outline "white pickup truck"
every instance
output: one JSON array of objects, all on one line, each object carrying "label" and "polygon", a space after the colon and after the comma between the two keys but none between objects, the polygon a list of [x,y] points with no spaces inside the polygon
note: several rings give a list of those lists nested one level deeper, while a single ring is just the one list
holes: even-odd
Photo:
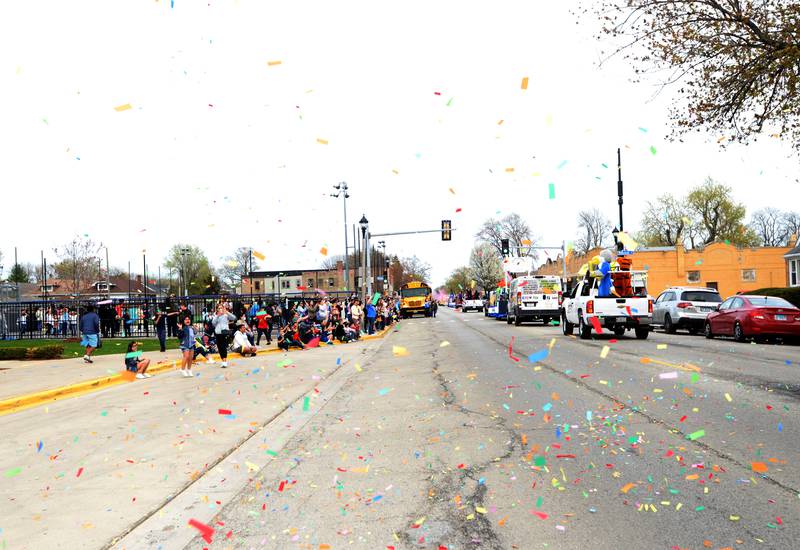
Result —
[{"label": "white pickup truck", "polygon": [[597,279],[582,280],[562,302],[561,321],[562,330],[565,335],[571,335],[576,325],[581,339],[589,339],[594,328],[608,329],[618,336],[622,336],[626,330],[633,329],[638,339],[646,339],[649,334],[652,320],[653,302],[647,295],[646,286],[646,272],[631,271],[633,296],[625,297],[597,297]]}]

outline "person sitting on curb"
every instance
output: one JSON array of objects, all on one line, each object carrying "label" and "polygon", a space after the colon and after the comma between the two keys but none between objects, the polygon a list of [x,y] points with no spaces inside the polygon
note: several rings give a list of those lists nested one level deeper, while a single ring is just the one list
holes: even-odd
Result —
[{"label": "person sitting on curb", "polygon": [[295,327],[287,324],[279,330],[278,345],[279,348],[289,352],[290,347],[294,346],[302,349],[306,348],[305,344],[300,340],[295,331]]},{"label": "person sitting on curb", "polygon": [[202,355],[205,359],[207,364],[213,364],[214,362],[213,358],[209,354],[210,351],[208,347],[206,347],[200,339],[196,337],[194,343],[195,343],[194,348],[193,361],[196,361],[198,356]]},{"label": "person sitting on curb", "polygon": [[135,378],[140,379],[149,378],[153,375],[145,373],[150,365],[150,359],[145,359],[141,358],[142,352],[138,351],[138,342],[131,341],[128,346],[125,358],[125,365],[127,371],[136,373]]},{"label": "person sitting on curb", "polygon": [[239,353],[243,356],[251,354],[255,357],[257,350],[257,346],[252,346],[247,334],[247,325],[240,321],[237,325],[237,330],[234,335],[233,344],[231,351]]}]

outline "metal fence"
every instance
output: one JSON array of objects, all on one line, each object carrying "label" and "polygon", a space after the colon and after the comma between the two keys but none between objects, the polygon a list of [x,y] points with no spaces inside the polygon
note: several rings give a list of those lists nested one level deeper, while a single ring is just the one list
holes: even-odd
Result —
[{"label": "metal fence", "polygon": [[[94,306],[100,318],[102,336],[106,338],[144,338],[156,336],[154,324],[155,315],[158,310],[166,312],[177,311],[181,304],[186,304],[192,313],[194,322],[198,323],[215,313],[216,304],[222,299],[231,304],[233,314],[238,317],[247,312],[252,304],[261,301],[265,304],[280,304],[285,306],[305,300],[309,301],[323,297],[318,293],[298,293],[294,294],[213,295],[180,297],[138,297],[130,299],[115,298],[53,299],[33,301],[0,303],[0,340],[51,339],[80,338],[79,323],[89,304]],[[170,316],[167,323],[168,335],[173,336],[177,330],[177,316]],[[344,299],[352,294],[348,292],[330,292],[325,294],[329,299]]]}]

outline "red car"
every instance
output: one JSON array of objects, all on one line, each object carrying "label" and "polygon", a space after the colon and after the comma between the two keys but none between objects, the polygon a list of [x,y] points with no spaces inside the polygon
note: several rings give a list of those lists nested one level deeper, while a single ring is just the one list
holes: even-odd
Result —
[{"label": "red car", "polygon": [[708,316],[705,323],[705,338],[712,338],[716,336],[733,336],[736,341],[743,342],[752,337],[759,339],[765,337],[778,336],[785,340],[800,341],[800,310],[784,299],[777,297],[746,295],[739,295],[728,298],[720,305],[717,311],[711,312]]}]

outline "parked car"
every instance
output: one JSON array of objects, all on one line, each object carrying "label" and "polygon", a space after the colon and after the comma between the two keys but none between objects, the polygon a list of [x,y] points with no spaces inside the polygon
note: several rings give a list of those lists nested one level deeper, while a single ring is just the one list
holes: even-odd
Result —
[{"label": "parked car", "polygon": [[719,310],[709,314],[706,320],[704,330],[706,338],[712,338],[716,336],[729,335],[739,342],[743,342],[752,337],[759,339],[766,337],[776,336],[797,342],[800,338],[800,310],[784,299],[776,297],[747,295],[737,295],[727,299],[719,306]]},{"label": "parked car", "polygon": [[686,329],[691,334],[695,334],[703,330],[706,319],[710,313],[716,310],[723,300],[716,289],[697,287],[671,287],[660,293],[653,306],[653,324],[663,326],[665,332],[672,334],[678,329]]}]

